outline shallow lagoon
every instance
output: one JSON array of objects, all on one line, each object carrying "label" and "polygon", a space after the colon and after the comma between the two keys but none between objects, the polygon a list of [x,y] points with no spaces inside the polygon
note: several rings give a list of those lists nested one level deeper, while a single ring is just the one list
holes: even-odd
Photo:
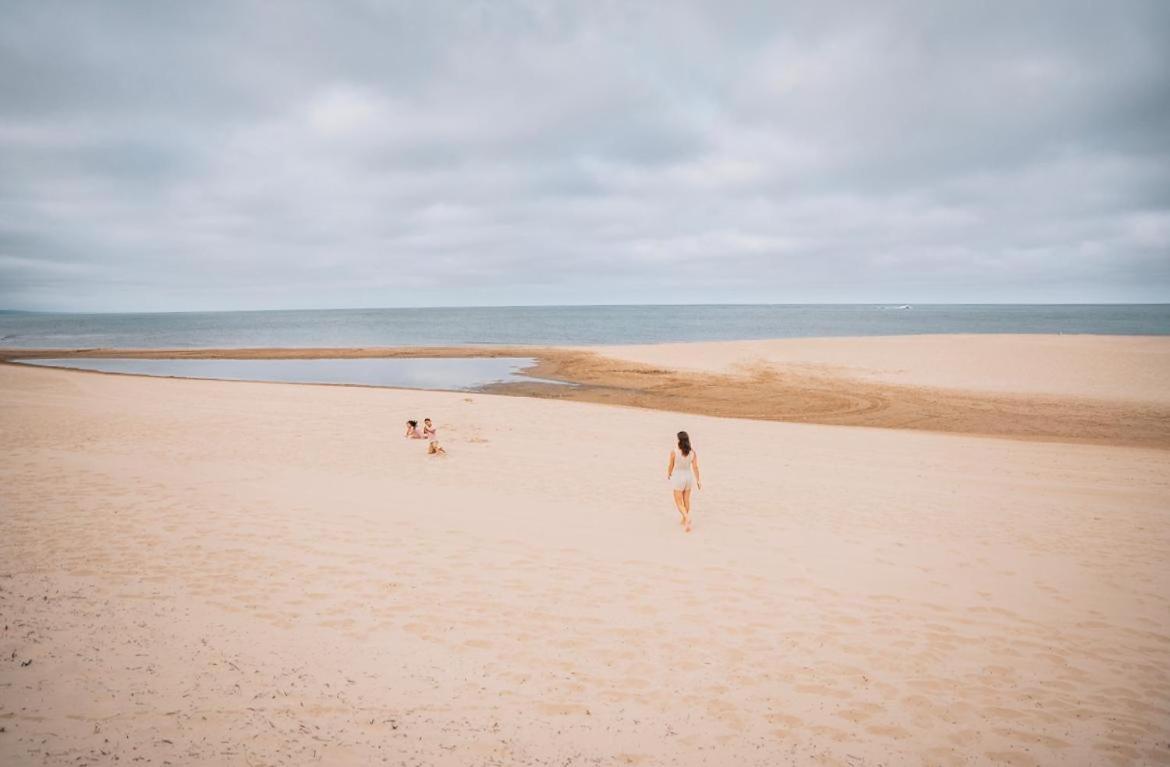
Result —
[{"label": "shallow lagoon", "polygon": [[327,384],[341,384],[443,390],[474,390],[493,384],[515,382],[562,383],[519,375],[519,371],[534,364],[535,359],[519,357],[497,357],[493,358],[372,358],[350,359],[195,359],[65,358],[21,360],[21,363],[107,372],[202,379]]}]

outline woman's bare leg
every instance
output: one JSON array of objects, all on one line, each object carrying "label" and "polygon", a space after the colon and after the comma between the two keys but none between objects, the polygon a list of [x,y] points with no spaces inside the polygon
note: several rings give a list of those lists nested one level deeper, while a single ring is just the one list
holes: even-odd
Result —
[{"label": "woman's bare leg", "polygon": [[684,519],[685,517],[684,526],[686,531],[690,533],[691,527],[690,515],[691,507],[690,501],[692,490],[689,488],[682,492],[682,500],[685,511]]},{"label": "woman's bare leg", "polygon": [[681,517],[680,524],[687,525],[687,511],[684,499],[684,491],[675,490],[673,493],[675,503]]}]

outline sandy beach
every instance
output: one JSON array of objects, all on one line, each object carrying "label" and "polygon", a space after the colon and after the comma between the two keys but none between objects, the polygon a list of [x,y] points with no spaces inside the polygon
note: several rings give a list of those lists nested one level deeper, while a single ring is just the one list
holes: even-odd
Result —
[{"label": "sandy beach", "polygon": [[[158,379],[0,365],[0,764],[803,765],[1110,765],[1170,763],[1170,450],[1166,450],[1170,347],[1164,338],[936,337],[929,339],[830,339],[561,350],[541,362],[598,379],[577,401],[445,392]],[[676,430],[688,429],[704,464],[693,534],[681,532],[663,474]],[[775,417],[792,390],[813,401],[882,391],[886,407],[866,417]],[[400,434],[405,417],[433,417],[449,456],[435,459]],[[777,398],[758,418],[724,418],[763,392]]]}]

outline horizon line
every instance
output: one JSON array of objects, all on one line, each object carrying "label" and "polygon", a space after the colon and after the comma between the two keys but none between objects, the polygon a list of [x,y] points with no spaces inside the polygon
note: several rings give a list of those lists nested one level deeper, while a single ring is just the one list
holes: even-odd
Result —
[{"label": "horizon line", "polygon": [[241,313],[314,312],[468,309],[523,309],[592,308],[596,309],[636,307],[655,308],[680,307],[817,307],[840,306],[913,306],[928,307],[981,306],[1111,306],[1141,307],[1170,306],[1170,302],[946,302],[860,301],[854,302],[777,303],[753,302],[681,303],[553,304],[428,305],[412,306],[319,307],[313,308],[213,309],[151,310],[105,310],[87,311],[14,309],[0,308],[0,314],[93,315],[137,315]]}]

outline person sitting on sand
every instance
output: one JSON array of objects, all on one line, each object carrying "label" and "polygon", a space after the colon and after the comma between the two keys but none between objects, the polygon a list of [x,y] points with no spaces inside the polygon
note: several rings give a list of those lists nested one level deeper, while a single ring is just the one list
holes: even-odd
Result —
[{"label": "person sitting on sand", "polygon": [[433,425],[430,418],[424,418],[422,434],[423,438],[434,440],[437,436],[437,431]]},{"label": "person sitting on sand", "polygon": [[667,472],[667,477],[671,484],[676,506],[681,516],[681,523],[687,533],[692,529],[690,517],[692,485],[701,490],[701,480],[697,455],[691,445],[689,435],[684,430],[677,433],[677,449],[671,451]]},{"label": "person sitting on sand", "polygon": [[436,440],[432,440],[429,444],[427,452],[428,455],[433,455],[444,456],[447,454],[444,448],[442,448]]},{"label": "person sitting on sand", "polygon": [[423,435],[418,431],[418,422],[415,420],[406,420],[406,430],[404,436],[411,439],[422,439]]}]

